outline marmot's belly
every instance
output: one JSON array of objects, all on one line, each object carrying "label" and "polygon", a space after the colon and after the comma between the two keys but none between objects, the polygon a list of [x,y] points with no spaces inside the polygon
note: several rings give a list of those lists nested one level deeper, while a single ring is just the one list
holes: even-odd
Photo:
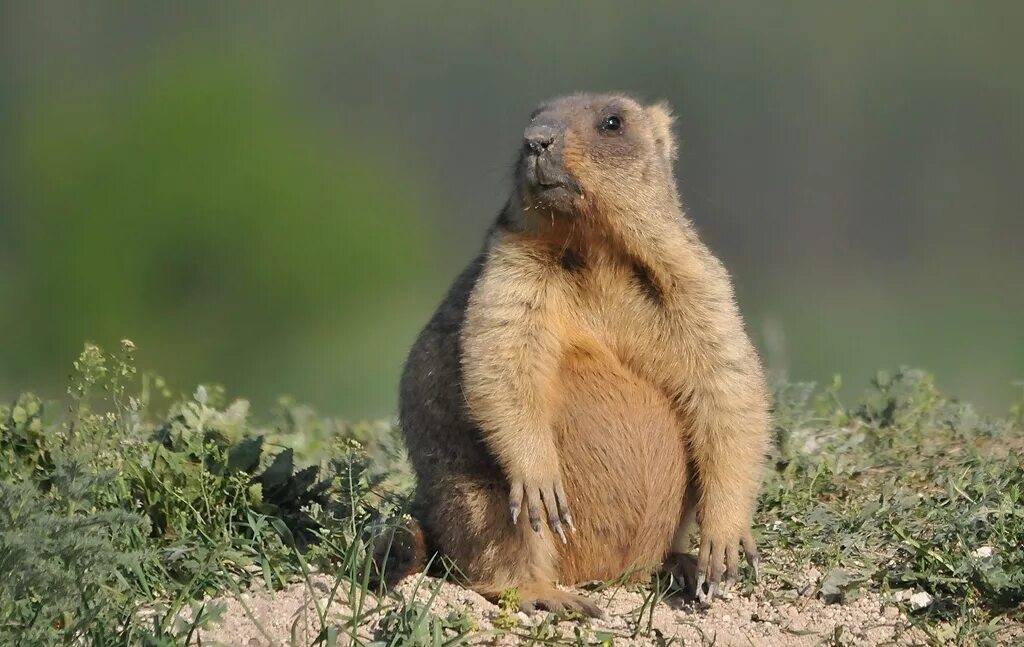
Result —
[{"label": "marmot's belly", "polygon": [[680,518],[687,477],[687,465],[679,423],[666,399],[657,389],[625,371],[620,365],[596,354],[578,352],[566,359],[561,375],[564,397],[562,409],[555,421],[562,473],[577,531],[560,550],[559,579],[565,583],[617,577],[634,569],[640,578],[660,564],[670,546],[672,537]]}]

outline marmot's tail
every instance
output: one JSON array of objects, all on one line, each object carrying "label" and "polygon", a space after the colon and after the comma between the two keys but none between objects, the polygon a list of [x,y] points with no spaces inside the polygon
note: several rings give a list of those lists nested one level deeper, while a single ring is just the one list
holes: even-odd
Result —
[{"label": "marmot's tail", "polygon": [[374,545],[371,569],[371,585],[376,589],[389,590],[402,579],[410,575],[423,571],[427,563],[428,551],[426,537],[420,524],[414,519],[410,519],[403,525],[398,525],[387,529],[376,541]]}]

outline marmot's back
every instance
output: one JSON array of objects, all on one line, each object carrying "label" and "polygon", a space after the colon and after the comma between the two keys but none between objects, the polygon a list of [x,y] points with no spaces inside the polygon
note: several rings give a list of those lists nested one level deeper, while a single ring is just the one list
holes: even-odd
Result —
[{"label": "marmot's back", "polygon": [[434,488],[442,487],[452,474],[462,473],[501,480],[501,474],[483,444],[479,431],[470,419],[462,386],[461,337],[469,295],[480,273],[483,257],[474,260],[455,281],[442,303],[414,343],[405,365],[400,385],[399,416],[409,455],[418,479],[418,497],[432,496]]}]

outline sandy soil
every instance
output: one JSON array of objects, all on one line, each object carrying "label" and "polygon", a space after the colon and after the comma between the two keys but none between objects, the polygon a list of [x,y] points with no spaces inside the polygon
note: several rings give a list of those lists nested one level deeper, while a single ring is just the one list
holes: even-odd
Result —
[{"label": "sandy soil", "polygon": [[[644,602],[642,593],[621,588],[587,594],[607,611],[604,619],[584,621],[562,621],[554,627],[569,642],[579,627],[594,645],[610,637],[597,632],[611,633],[616,645],[658,645],[657,631],[666,639],[676,638],[685,645],[842,645],[927,644],[927,636],[911,626],[907,617],[892,603],[875,594],[865,594],[849,604],[828,604],[811,597],[801,597],[795,592],[760,590],[750,595],[728,594],[707,609],[697,609],[693,604],[674,597],[649,607],[640,615]],[[351,644],[352,637],[344,625],[354,615],[343,586],[331,597],[336,582],[327,576],[313,576],[310,586],[302,582],[275,593],[253,592],[225,601],[226,609],[219,624],[201,631],[202,644],[245,645],[310,645],[320,633],[320,614],[324,614],[328,623],[341,628],[336,644]],[[496,619],[500,624],[519,621],[514,631],[525,635],[544,621],[546,613],[503,615],[498,608],[473,592],[444,582],[431,607],[442,618],[453,611],[467,612],[476,631],[470,643],[478,644],[517,645],[519,638],[494,628]],[[364,612],[373,611],[355,631],[360,643],[378,639],[382,619],[401,606],[397,600],[368,598],[362,602]],[[433,581],[411,578],[400,585],[396,593],[408,600],[411,595],[426,603]],[[654,629],[650,636],[632,638],[639,624],[640,630]]]}]

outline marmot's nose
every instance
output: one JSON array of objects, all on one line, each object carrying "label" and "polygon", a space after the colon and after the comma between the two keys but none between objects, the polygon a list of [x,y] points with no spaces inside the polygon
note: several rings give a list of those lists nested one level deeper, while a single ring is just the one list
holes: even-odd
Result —
[{"label": "marmot's nose", "polygon": [[548,149],[555,140],[556,136],[555,129],[547,125],[535,125],[527,128],[524,133],[525,143],[528,149],[535,154],[539,154]]}]

